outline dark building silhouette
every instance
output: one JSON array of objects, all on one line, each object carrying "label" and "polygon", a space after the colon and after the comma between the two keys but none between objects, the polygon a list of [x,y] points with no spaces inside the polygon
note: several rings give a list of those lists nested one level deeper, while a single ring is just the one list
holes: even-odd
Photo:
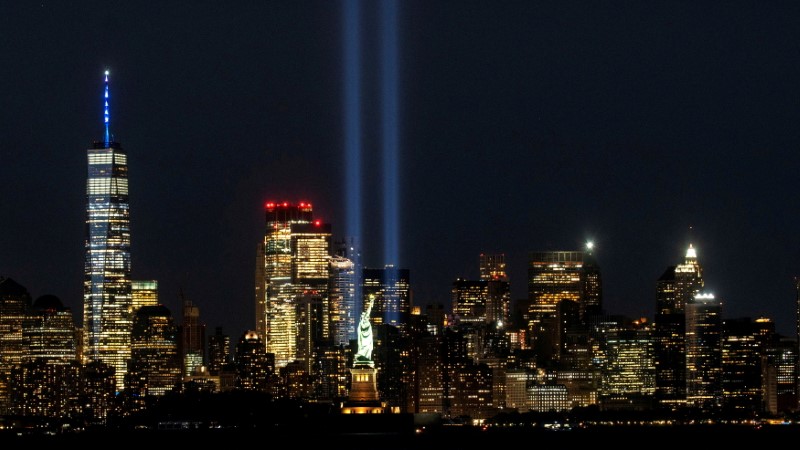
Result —
[{"label": "dark building silhouette", "polygon": [[200,318],[200,309],[181,292],[180,296],[182,303],[182,322],[179,329],[180,337],[179,346],[179,350],[182,372],[184,376],[192,375],[197,370],[204,365],[205,357],[205,325]]},{"label": "dark building silhouette", "polygon": [[236,385],[238,389],[268,392],[270,388],[271,375],[275,372],[274,361],[271,355],[264,352],[264,345],[258,334],[253,331],[247,331],[239,341],[236,348],[236,357],[235,361],[237,377]]},{"label": "dark building silhouette", "polygon": [[208,366],[209,372],[213,375],[218,375],[225,365],[231,362],[230,345],[231,345],[230,336],[223,334],[222,327],[215,327],[215,334],[209,336],[208,343]]},{"label": "dark building silhouette", "polygon": [[136,311],[131,340],[131,358],[126,376],[126,388],[132,393],[139,397],[150,395],[162,395],[172,390],[181,379],[181,370],[178,349],[178,330],[174,322],[171,312],[163,305],[157,306],[142,306]]}]

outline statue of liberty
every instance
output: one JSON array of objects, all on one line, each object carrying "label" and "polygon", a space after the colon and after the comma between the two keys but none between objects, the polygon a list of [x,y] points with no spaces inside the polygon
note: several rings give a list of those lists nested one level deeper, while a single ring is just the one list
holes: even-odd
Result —
[{"label": "statue of liberty", "polygon": [[365,365],[373,366],[373,362],[371,358],[373,347],[372,327],[369,319],[375,298],[375,296],[371,294],[366,308],[362,313],[357,329],[357,337],[358,349],[354,359],[354,366]]}]

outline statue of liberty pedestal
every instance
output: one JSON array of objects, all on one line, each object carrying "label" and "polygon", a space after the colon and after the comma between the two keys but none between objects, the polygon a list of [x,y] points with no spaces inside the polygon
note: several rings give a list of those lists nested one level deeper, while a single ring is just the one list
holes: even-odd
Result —
[{"label": "statue of liberty pedestal", "polygon": [[365,310],[362,312],[357,331],[357,335],[358,349],[354,358],[354,367],[366,365],[374,368],[374,363],[371,358],[373,347],[372,327],[369,319],[375,298],[374,295],[370,295],[368,304]]}]

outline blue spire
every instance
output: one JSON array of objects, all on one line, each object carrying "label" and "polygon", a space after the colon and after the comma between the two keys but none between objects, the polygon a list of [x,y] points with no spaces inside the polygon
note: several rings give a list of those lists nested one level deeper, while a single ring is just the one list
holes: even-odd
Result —
[{"label": "blue spire", "polygon": [[107,69],[105,72],[105,82],[104,105],[104,121],[105,131],[104,138],[105,146],[109,147],[111,142],[110,127],[109,99],[109,72]]}]

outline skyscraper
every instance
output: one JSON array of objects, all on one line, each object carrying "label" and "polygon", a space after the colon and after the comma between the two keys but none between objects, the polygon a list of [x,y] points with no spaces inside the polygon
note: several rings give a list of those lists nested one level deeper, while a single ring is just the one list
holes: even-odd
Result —
[{"label": "skyscraper", "polygon": [[223,334],[222,327],[216,327],[215,334],[210,336],[208,340],[208,360],[209,372],[213,375],[218,375],[225,365],[230,362],[230,336]]},{"label": "skyscraper", "polygon": [[120,144],[112,140],[110,128],[108,71],[106,72],[104,98],[104,140],[95,142],[88,152],[87,207],[85,254],[84,305],[83,320],[85,341],[84,356],[90,360],[100,360],[114,368],[117,388],[122,389],[130,352],[130,336],[132,324],[130,228],[127,155]]},{"label": "skyscraper", "polygon": [[328,339],[329,325],[328,297],[329,263],[331,244],[331,225],[314,219],[312,205],[303,201],[296,205],[287,202],[279,203],[267,202],[266,207],[266,229],[263,244],[258,253],[257,263],[256,334],[265,337],[266,352],[275,354],[275,367],[283,367],[297,357],[296,329],[297,325],[296,306],[298,297],[311,290],[315,291],[324,301],[323,322],[324,338]]},{"label": "skyscraper", "polygon": [[132,294],[132,309],[133,315],[141,306],[156,306],[159,304],[158,295],[158,284],[157,280],[131,280]]},{"label": "skyscraper", "polygon": [[356,271],[353,263],[350,259],[339,256],[335,256],[330,259],[330,283],[329,288],[330,336],[333,343],[338,346],[348,346],[351,340],[356,339],[356,333],[355,329],[357,317],[356,308]]},{"label": "skyscraper", "polygon": [[375,295],[376,299],[371,319],[375,325],[386,323],[395,326],[402,326],[410,312],[410,294],[409,281],[410,273],[409,269],[398,269],[391,266],[380,269],[374,268],[364,268],[363,273],[363,284],[362,288],[363,298],[365,304],[370,295]]},{"label": "skyscraper", "polygon": [[171,312],[161,304],[157,306],[144,306],[137,311],[132,333],[132,352],[127,377],[127,387],[134,393],[140,396],[149,395],[162,395],[172,390],[180,378],[181,372],[178,351],[178,333]]},{"label": "skyscraper", "polygon": [[12,369],[22,362],[24,351],[23,326],[26,312],[30,304],[30,296],[26,288],[9,278],[0,277],[0,414],[5,414],[9,412],[11,396],[10,385]]},{"label": "skyscraper", "polygon": [[698,261],[696,249],[690,244],[686,252],[684,262],[675,266],[669,266],[656,283],[655,342],[656,370],[656,398],[662,404],[676,406],[684,403],[686,399],[686,323],[685,306],[703,287],[702,268]]},{"label": "skyscraper", "polygon": [[192,375],[194,371],[203,366],[205,357],[205,325],[200,318],[200,309],[189,299],[181,292],[182,306],[182,323],[180,327],[180,341],[179,352],[184,376]]},{"label": "skyscraper", "polygon": [[721,399],[722,391],[722,336],[721,303],[713,294],[699,293],[691,300],[685,303],[686,323],[686,380],[687,404],[699,407],[711,407],[717,405]]},{"label": "skyscraper", "polygon": [[524,314],[534,347],[543,360],[549,360],[558,355],[558,342],[561,331],[557,311],[559,303],[566,300],[578,305],[579,319],[584,322],[587,311],[600,308],[601,289],[601,280],[599,268],[589,254],[578,251],[552,251],[550,252],[533,252],[530,256],[528,272],[528,307]]},{"label": "skyscraper", "polygon": [[23,328],[23,337],[25,352],[22,360],[29,362],[40,359],[58,363],[74,362],[76,358],[75,329],[71,310],[63,306],[62,302],[57,297],[50,295],[45,295],[40,297],[35,301],[31,310],[26,316]]},{"label": "skyscraper", "polygon": [[457,321],[469,323],[481,323],[486,321],[486,316],[488,296],[488,280],[467,280],[459,278],[453,284],[451,291],[453,313]]}]

